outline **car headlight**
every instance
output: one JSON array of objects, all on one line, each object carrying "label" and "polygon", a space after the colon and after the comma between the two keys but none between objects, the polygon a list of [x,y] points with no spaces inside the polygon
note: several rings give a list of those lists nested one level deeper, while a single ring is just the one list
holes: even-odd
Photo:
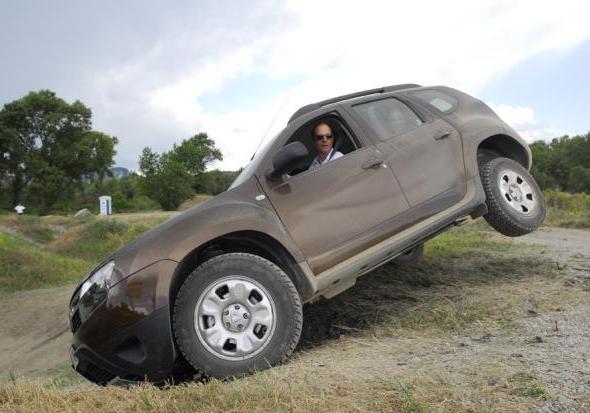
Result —
[{"label": "car headlight", "polygon": [[112,277],[115,265],[114,261],[111,260],[93,273],[82,285],[80,289],[80,299],[84,298],[86,294],[94,294],[98,292],[102,291],[106,292],[112,285]]}]

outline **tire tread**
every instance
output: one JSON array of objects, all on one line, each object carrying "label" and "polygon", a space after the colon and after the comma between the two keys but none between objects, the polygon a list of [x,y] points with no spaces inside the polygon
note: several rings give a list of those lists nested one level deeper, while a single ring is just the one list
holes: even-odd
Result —
[{"label": "tire tread", "polygon": [[177,315],[182,307],[188,290],[193,281],[204,273],[210,268],[225,260],[239,258],[256,261],[270,269],[276,277],[276,281],[282,283],[281,288],[285,288],[292,303],[296,303],[296,306],[293,317],[293,327],[295,334],[292,334],[290,340],[286,344],[280,358],[273,366],[284,363],[292,353],[298,344],[303,325],[302,306],[299,293],[291,280],[285,272],[275,264],[262,257],[253,254],[245,253],[227,253],[212,258],[199,265],[184,281],[178,292],[173,311],[173,332],[177,346],[183,356],[193,367],[199,373],[203,373],[206,375],[211,375],[210,371],[204,371],[190,362],[190,358],[189,352],[179,333],[178,328]]},{"label": "tire tread", "polygon": [[507,213],[503,204],[503,200],[498,200],[493,190],[495,176],[494,171],[495,167],[501,162],[507,162],[512,163],[519,167],[515,169],[522,169],[519,164],[509,158],[499,157],[487,159],[480,165],[480,170],[481,182],[485,192],[488,211],[484,218],[492,227],[502,234],[513,237],[521,236],[535,231],[543,221],[544,217],[544,202],[542,198],[542,194],[533,178],[527,172],[527,178],[531,180],[531,184],[541,197],[539,206],[542,216],[535,222],[528,223],[525,221],[518,220]]}]

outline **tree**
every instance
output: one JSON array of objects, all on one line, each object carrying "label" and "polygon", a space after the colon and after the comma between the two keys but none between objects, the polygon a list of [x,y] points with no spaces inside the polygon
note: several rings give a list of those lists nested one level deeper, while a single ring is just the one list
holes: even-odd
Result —
[{"label": "tree", "polygon": [[170,151],[158,154],[148,147],[144,148],[139,160],[139,166],[143,176],[141,183],[146,195],[158,201],[164,210],[175,210],[185,200],[194,194],[195,180],[205,171],[206,165],[215,160],[222,160],[222,155],[219,149],[215,147],[214,141],[208,137],[206,133],[200,133],[188,139],[182,141],[180,145],[174,144]]},{"label": "tree", "polygon": [[580,165],[576,165],[571,169],[569,174],[568,189],[571,192],[578,193],[583,192],[590,193],[590,168],[587,168]]},{"label": "tree", "polygon": [[28,191],[30,199],[39,207],[42,213],[47,213],[63,193],[68,193],[80,184],[83,175],[95,173],[103,177],[113,162],[117,138],[92,130],[91,110],[78,100],[70,104],[56,96],[54,92],[47,90],[31,92],[22,98],[6,104],[0,113],[0,170],[4,180],[10,182],[13,204],[20,202],[24,189]]},{"label": "tree", "polygon": [[590,133],[583,135],[571,137],[567,136],[552,139],[550,143],[539,141],[532,143],[530,147],[533,154],[533,166],[531,171],[541,188],[561,191],[590,193]]},{"label": "tree", "polygon": [[223,159],[221,152],[215,145],[214,141],[208,137],[207,133],[199,133],[184,141],[179,145],[174,144],[172,150],[166,154],[170,159],[179,163],[184,166],[189,173],[194,177],[205,172],[206,166],[213,161]]},{"label": "tree", "polygon": [[222,171],[215,169],[217,170],[208,171],[201,174],[195,180],[194,188],[197,193],[200,193],[212,195],[216,195],[226,190],[236,178],[240,171]]}]

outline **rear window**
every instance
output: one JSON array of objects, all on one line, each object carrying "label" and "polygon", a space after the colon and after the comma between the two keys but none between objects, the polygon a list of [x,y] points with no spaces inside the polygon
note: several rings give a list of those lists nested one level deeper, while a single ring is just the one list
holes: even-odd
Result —
[{"label": "rear window", "polygon": [[441,112],[448,113],[452,111],[457,105],[457,99],[440,91],[436,90],[422,90],[420,91],[411,92],[411,94],[415,96]]},{"label": "rear window", "polygon": [[407,106],[396,99],[390,98],[365,103],[353,106],[354,109],[373,130],[381,140],[387,140],[395,136],[405,133],[418,127],[424,122]]}]

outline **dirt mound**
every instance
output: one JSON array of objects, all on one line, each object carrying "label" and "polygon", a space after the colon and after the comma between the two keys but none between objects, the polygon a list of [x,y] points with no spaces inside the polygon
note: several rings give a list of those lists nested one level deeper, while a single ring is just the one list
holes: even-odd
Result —
[{"label": "dirt mound", "polygon": [[71,335],[68,325],[68,303],[73,289],[72,286],[20,292],[3,295],[0,300],[0,371],[4,373],[13,372],[17,374],[31,373],[62,366],[68,362],[68,352]]}]

